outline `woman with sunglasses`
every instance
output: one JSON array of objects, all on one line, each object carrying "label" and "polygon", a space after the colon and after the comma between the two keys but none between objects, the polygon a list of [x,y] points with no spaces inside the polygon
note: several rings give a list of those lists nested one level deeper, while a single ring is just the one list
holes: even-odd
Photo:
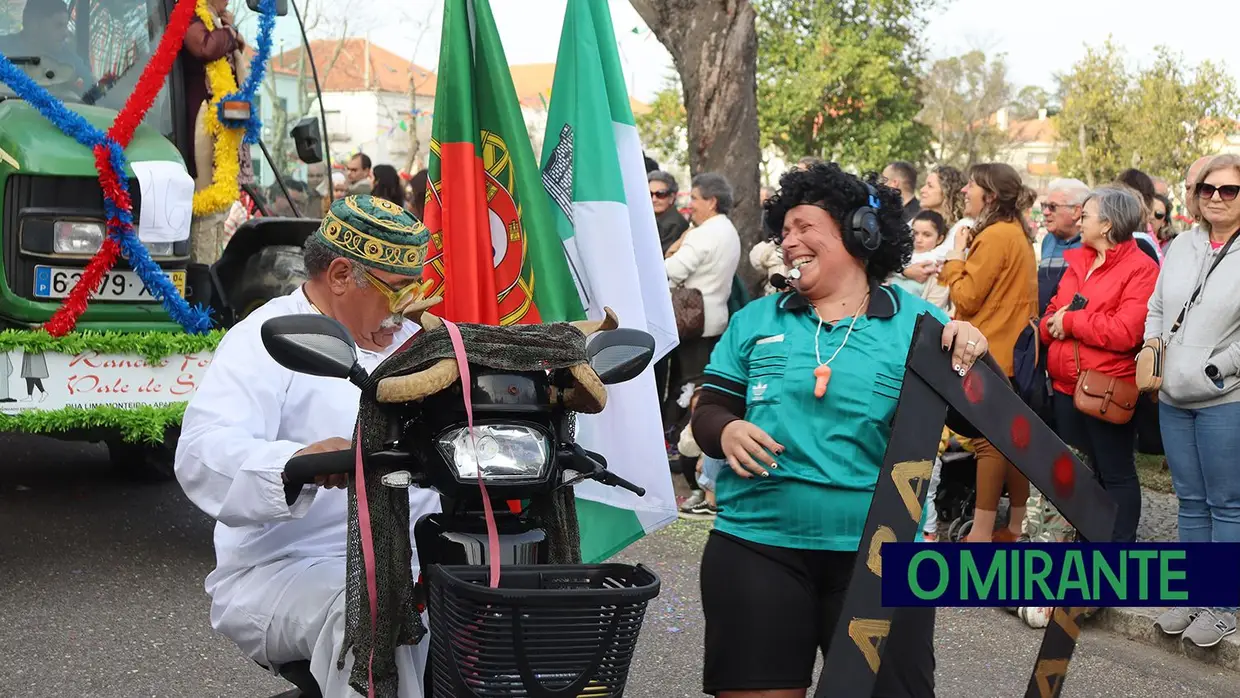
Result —
[{"label": "woman with sunglasses", "polygon": [[[1165,344],[1160,401],[1160,426],[1167,460],[1179,504],[1178,526],[1180,542],[1240,542],[1240,472],[1235,465],[1240,446],[1240,321],[1240,245],[1237,241],[1240,220],[1240,156],[1228,154],[1213,159],[1199,174],[1193,186],[1201,218],[1199,226],[1176,237],[1170,246],[1150,304],[1145,333],[1147,339],[1160,338]],[[1155,623],[1165,634],[1182,636],[1199,647],[1212,647],[1236,630],[1235,608],[1175,608],[1163,614]]]},{"label": "woman with sunglasses", "polygon": [[1156,239],[1159,243],[1161,251],[1164,255],[1176,233],[1171,219],[1173,207],[1168,196],[1161,194],[1155,194],[1152,215],[1152,223]]},{"label": "woman with sunglasses", "polygon": [[672,245],[678,241],[690,225],[675,207],[675,202],[678,192],[678,186],[674,176],[664,171],[656,170],[648,173],[648,184],[663,252],[667,254]]}]

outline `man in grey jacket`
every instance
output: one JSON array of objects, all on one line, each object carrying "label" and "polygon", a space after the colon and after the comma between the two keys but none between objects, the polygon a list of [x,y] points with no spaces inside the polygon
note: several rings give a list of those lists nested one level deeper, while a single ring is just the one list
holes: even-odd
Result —
[{"label": "man in grey jacket", "polygon": [[[1240,324],[1240,247],[1235,244],[1240,225],[1240,156],[1222,155],[1203,166],[1189,195],[1197,198],[1189,210],[1198,215],[1199,225],[1175,238],[1167,251],[1155,291],[1150,299],[1145,334],[1146,339],[1161,338],[1165,344],[1159,416],[1164,448],[1179,504],[1178,528],[1181,542],[1240,542],[1240,469],[1235,467],[1235,454],[1240,451]],[[1236,630],[1235,608],[1176,608],[1161,615],[1155,624],[1167,635],[1181,635],[1199,647],[1212,647]]]}]

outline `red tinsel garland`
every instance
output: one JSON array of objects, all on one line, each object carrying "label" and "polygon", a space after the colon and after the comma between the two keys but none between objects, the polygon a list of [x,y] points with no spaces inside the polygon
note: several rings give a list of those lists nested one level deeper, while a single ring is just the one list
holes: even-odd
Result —
[{"label": "red tinsel garland", "polygon": [[[131,95],[117,116],[108,132],[108,136],[123,147],[127,146],[161,89],[174,64],[195,11],[196,0],[179,0],[170,15],[168,25],[155,52],[142,73]],[[120,256],[120,247],[113,234],[113,221],[109,220],[109,234],[61,306],[44,325],[44,329],[53,336],[62,336],[74,330],[77,321],[89,304],[91,295],[99,289],[106,275],[115,265]],[[126,193],[119,187],[105,146],[99,144],[93,148],[101,186],[120,208],[132,212],[132,203]]]}]

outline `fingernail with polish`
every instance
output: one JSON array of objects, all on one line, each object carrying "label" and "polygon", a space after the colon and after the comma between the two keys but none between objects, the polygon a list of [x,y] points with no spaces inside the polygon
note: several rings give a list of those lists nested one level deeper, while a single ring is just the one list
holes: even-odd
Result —
[{"label": "fingernail with polish", "polygon": [[954,366],[954,370],[958,372],[959,372],[963,369],[962,368],[960,364],[955,364]]},{"label": "fingernail with polish", "polygon": [[769,477],[770,473],[766,471],[763,471],[761,474],[762,477]]},{"label": "fingernail with polish", "polygon": [[772,463],[770,467],[772,468],[770,469],[776,469],[779,467],[778,463]]}]

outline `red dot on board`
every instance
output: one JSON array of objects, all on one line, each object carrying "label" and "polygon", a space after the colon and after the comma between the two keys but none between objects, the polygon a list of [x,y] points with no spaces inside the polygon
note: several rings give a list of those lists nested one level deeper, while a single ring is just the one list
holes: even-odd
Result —
[{"label": "red dot on board", "polygon": [[1056,458],[1053,464],[1052,479],[1055,490],[1058,495],[1065,497],[1070,496],[1074,490],[1075,480],[1075,470],[1073,460],[1067,453],[1063,453]]},{"label": "red dot on board", "polygon": [[983,398],[983,380],[977,371],[971,371],[964,377],[963,384],[963,388],[966,399],[975,404],[980,402]]},{"label": "red dot on board", "polygon": [[1015,447],[1023,450],[1027,448],[1030,442],[1031,430],[1030,424],[1027,418],[1022,415],[1018,415],[1012,420],[1011,429],[1011,439]]}]

